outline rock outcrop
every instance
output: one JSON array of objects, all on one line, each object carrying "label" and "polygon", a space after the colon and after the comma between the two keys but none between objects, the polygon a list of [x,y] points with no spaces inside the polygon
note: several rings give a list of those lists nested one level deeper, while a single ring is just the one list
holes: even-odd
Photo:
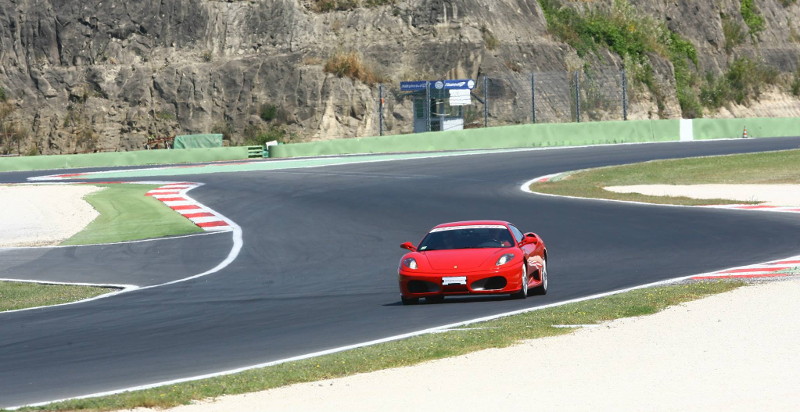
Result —
[{"label": "rock outcrop", "polygon": [[[574,49],[550,33],[540,2],[531,0],[397,0],[386,5],[325,12],[318,11],[313,0],[145,0],[129,2],[94,0],[0,0],[0,96],[8,114],[0,117],[5,135],[0,151],[45,154],[142,149],[149,138],[189,133],[225,132],[235,145],[254,135],[277,128],[285,140],[310,140],[374,135],[378,134],[377,85],[325,72],[324,65],[333,54],[356,51],[361,63],[394,88],[387,93],[397,95],[396,84],[402,80],[496,76],[523,81],[529,71],[565,71],[578,68],[589,60],[622,68],[622,58],[602,49],[591,57],[578,57]],[[697,73],[722,72],[736,55],[753,56],[784,73],[796,72],[800,51],[800,2],[789,0],[756,1],[765,22],[764,30],[731,49],[722,26],[724,16],[741,21],[740,0],[705,2],[670,2],[658,0],[630,0],[636,11],[654,18],[691,41],[700,56]],[[640,96],[632,113],[672,117],[681,116],[674,89],[669,88],[673,68],[668,60],[655,58],[654,70],[667,86],[665,108],[655,111],[652,97]],[[412,108],[394,98],[384,119],[389,133],[408,131]],[[261,116],[264,106],[278,107],[277,119]],[[583,7],[585,2],[563,0],[567,6]],[[608,6],[611,1],[596,1],[592,7]],[[18,132],[12,144],[9,129]],[[498,106],[497,118],[503,118],[502,106]]]}]

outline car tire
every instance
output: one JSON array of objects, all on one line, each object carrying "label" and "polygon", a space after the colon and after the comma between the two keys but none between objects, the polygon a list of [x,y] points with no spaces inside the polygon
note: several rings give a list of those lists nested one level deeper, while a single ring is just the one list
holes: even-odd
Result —
[{"label": "car tire", "polygon": [[401,296],[401,301],[403,305],[414,305],[419,303],[419,298],[408,298]]},{"label": "car tire", "polygon": [[546,260],[542,260],[542,268],[540,269],[541,283],[540,285],[532,289],[531,292],[534,295],[546,295],[548,286],[547,262]]},{"label": "car tire", "polygon": [[521,278],[522,285],[521,289],[514,293],[510,296],[515,299],[525,299],[528,294],[528,283],[529,279],[528,277],[526,264],[523,261],[522,268],[522,280]]}]

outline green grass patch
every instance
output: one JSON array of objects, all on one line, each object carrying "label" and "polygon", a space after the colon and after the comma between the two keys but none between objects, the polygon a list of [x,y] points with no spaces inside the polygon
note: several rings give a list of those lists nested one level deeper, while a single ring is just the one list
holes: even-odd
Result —
[{"label": "green grass patch", "polygon": [[536,192],[579,197],[634,201],[663,204],[696,205],[741,203],[743,202],[723,199],[694,199],[683,197],[666,197],[616,193],[604,190],[603,187],[648,184],[786,184],[800,182],[800,169],[785,166],[800,163],[800,150],[774,152],[653,161],[644,163],[592,169],[577,172],[559,181],[532,184],[530,188]]},{"label": "green grass patch", "polygon": [[459,355],[483,349],[509,346],[525,340],[571,333],[571,329],[557,328],[552,325],[592,324],[619,318],[651,314],[680,303],[731,290],[743,285],[743,282],[699,282],[636,290],[599,299],[569,304],[481,323],[443,333],[432,334],[351,350],[345,352],[248,371],[233,375],[98,398],[75,400],[20,410],[46,410],[50,411],[87,410],[99,411],[143,407],[165,408],[188,403],[194,400],[258,391],[303,382],[309,382],[384,369],[411,365],[426,361]]},{"label": "green grass patch", "polygon": [[756,7],[754,0],[740,0],[741,15],[745,23],[750,30],[750,34],[754,37],[765,29],[765,20]]},{"label": "green grass patch", "polygon": [[669,60],[675,69],[676,93],[685,118],[702,117],[702,109],[694,89],[698,81],[693,71],[698,65],[697,51],[692,43],[653,18],[640,13],[628,0],[613,0],[611,8],[604,8],[588,6],[575,6],[561,0],[539,0],[548,25],[548,30],[558,38],[573,47],[581,57],[596,53],[604,47],[623,58],[627,70],[636,84],[644,85],[654,96],[660,112],[666,109],[666,95],[656,78],[651,59],[653,53]]},{"label": "green grass patch", "polygon": [[730,103],[743,104],[749,104],[751,100],[759,98],[766,86],[779,84],[779,71],[760,62],[744,58],[738,58],[731,63],[726,72],[719,77],[709,72],[706,76],[705,82],[701,87],[700,98],[704,106],[713,109],[718,109]]},{"label": "green grass patch", "polygon": [[0,282],[0,312],[14,310],[43,306],[48,306],[72,302],[87,299],[111,292],[108,288],[103,288],[87,286],[61,285],[49,285],[21,282]]},{"label": "green grass patch", "polygon": [[106,185],[97,185],[106,189],[90,194],[84,198],[101,214],[84,229],[84,230],[63,242],[62,245],[74,245],[108,243],[155,238],[174,235],[201,233],[203,230],[156,199],[144,195],[150,190],[157,188],[157,185],[122,184],[110,184]]}]

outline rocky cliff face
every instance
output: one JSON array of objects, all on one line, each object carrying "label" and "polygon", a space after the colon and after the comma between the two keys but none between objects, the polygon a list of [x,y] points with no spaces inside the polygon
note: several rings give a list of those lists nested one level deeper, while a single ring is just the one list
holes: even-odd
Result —
[{"label": "rocky cliff face", "polygon": [[[96,0],[0,0],[0,123],[0,151],[44,154],[141,149],[149,138],[224,130],[236,144],[280,125],[285,139],[304,140],[377,135],[377,86],[345,76],[340,77],[323,70],[331,56],[355,51],[362,64],[385,83],[395,85],[402,80],[511,75],[531,71],[571,70],[594,61],[622,68],[622,58],[606,49],[580,58],[572,47],[549,32],[542,6],[538,0],[398,0],[387,5],[321,12],[314,0],[146,0],[127,2]],[[726,36],[725,19],[743,22],[740,0],[691,1],[630,0],[635,11],[663,22],[692,43],[700,56],[697,73],[724,71],[736,55],[753,56],[784,73],[795,72],[800,56],[800,3],[792,0],[755,0],[765,24],[759,35],[732,45]],[[667,88],[664,107],[657,111],[646,92],[635,101],[639,106],[635,113],[672,117],[681,115],[674,91]],[[411,108],[397,103],[385,116],[387,128],[396,132],[410,122]],[[654,70],[667,86],[675,75],[669,61],[655,56]],[[611,1],[562,1],[566,6],[580,9],[611,7]],[[265,107],[277,108],[277,117],[261,115]]]}]

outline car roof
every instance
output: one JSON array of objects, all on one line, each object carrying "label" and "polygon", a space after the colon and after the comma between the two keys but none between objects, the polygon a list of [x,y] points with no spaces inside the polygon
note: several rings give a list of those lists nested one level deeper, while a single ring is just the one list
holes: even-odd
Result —
[{"label": "car roof", "polygon": [[439,228],[459,226],[497,225],[509,226],[511,224],[507,221],[493,220],[470,220],[468,221],[462,221],[443,223],[438,225],[434,227],[434,229]]}]

